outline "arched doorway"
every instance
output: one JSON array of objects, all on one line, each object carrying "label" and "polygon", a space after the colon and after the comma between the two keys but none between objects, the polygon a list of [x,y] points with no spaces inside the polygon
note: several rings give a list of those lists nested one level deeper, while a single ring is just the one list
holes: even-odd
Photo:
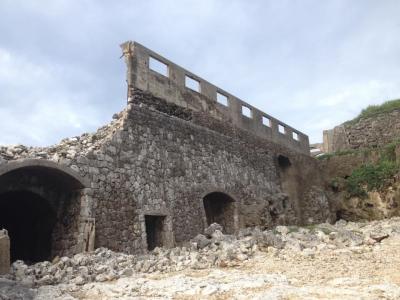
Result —
[{"label": "arched doorway", "polygon": [[79,227],[81,223],[81,199],[85,185],[82,180],[69,169],[48,161],[29,160],[20,162],[16,161],[0,167],[0,228],[7,229],[10,237],[11,259],[13,261],[20,259],[30,263],[51,259],[52,257],[73,254],[77,249]]},{"label": "arched doorway", "polygon": [[11,261],[20,260],[27,262],[36,262],[48,259],[51,255],[51,240],[52,234],[56,221],[56,212],[50,206],[47,200],[34,193],[25,191],[16,191],[14,192],[6,192],[0,196],[0,228],[6,228],[12,240],[11,247]]},{"label": "arched doorway", "polygon": [[213,192],[208,194],[203,198],[203,203],[207,222],[207,226],[213,223],[217,223],[223,226],[224,233],[233,234],[235,230],[235,203],[233,198],[226,194],[221,192]]}]

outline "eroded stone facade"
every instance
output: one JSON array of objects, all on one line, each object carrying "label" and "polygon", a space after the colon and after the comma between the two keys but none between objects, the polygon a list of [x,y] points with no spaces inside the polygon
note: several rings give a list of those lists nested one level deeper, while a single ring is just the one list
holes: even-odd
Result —
[{"label": "eroded stone facade", "polygon": [[[33,169],[39,174],[43,171],[65,173],[59,178],[60,182],[71,180],[80,184],[67,186],[74,196],[64,200],[63,209],[58,208],[57,220],[65,219],[65,212],[69,212],[68,219],[76,219],[73,232],[57,238],[57,242],[52,244],[52,255],[70,254],[103,246],[113,250],[131,253],[147,252],[150,235],[146,215],[162,222],[157,243],[167,247],[187,242],[208,226],[203,198],[212,193],[222,193],[230,198],[227,221],[235,232],[240,228],[252,226],[271,227],[278,224],[304,224],[327,221],[332,217],[317,162],[304,152],[304,142],[308,150],[308,138],[303,138],[301,142],[288,140],[288,136],[277,139],[257,135],[233,118],[223,118],[223,114],[218,117],[206,111],[178,104],[130,85],[128,104],[125,110],[115,115],[112,123],[99,129],[95,134],[88,134],[63,140],[60,144],[45,148],[29,148],[22,146],[0,147],[0,178]],[[59,232],[68,232],[68,223],[61,222]],[[29,190],[36,189],[41,180],[28,183]],[[278,142],[284,138],[289,141],[282,143]],[[43,165],[35,162],[52,162]],[[52,198],[42,194],[43,199]]]},{"label": "eroded stone facade", "polygon": [[329,153],[353,149],[370,148],[380,147],[398,139],[400,135],[400,110],[396,109],[390,112],[381,113],[371,117],[358,119],[356,122],[347,122],[329,130],[325,130],[323,133],[323,151]]}]

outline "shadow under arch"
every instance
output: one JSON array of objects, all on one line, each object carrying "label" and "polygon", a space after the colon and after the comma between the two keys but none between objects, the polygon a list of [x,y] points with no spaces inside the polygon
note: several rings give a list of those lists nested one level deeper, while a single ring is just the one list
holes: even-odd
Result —
[{"label": "shadow under arch", "polygon": [[219,191],[215,191],[207,193],[203,196],[202,200],[205,214],[206,222],[207,227],[213,223],[221,224],[223,228],[223,232],[227,234],[233,234],[237,231],[238,227],[238,218],[237,201],[231,196],[227,193]]},{"label": "shadow under arch", "polygon": [[73,170],[69,168],[50,161],[39,159],[23,159],[9,162],[0,166],[0,227],[8,230],[10,238],[12,260],[22,259],[29,263],[48,260],[55,256],[71,255],[81,251],[80,231],[82,223],[82,199],[85,199],[85,192],[90,185],[88,181]]},{"label": "shadow under arch", "polygon": [[52,161],[41,159],[21,159],[19,160],[11,161],[6,164],[0,165],[0,177],[5,174],[9,172],[24,168],[37,168],[48,169],[60,174],[64,174],[68,175],[75,180],[76,188],[90,188],[90,182],[85,178],[71,168],[58,164]]}]

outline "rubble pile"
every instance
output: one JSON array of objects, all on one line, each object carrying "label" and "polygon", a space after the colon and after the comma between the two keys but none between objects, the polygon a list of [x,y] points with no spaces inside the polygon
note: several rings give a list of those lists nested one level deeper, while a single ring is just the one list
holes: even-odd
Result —
[{"label": "rubble pile", "polygon": [[28,147],[21,145],[0,146],[0,164],[8,161],[27,158],[34,159],[49,159],[54,161],[58,161],[64,158],[69,159],[73,158],[78,154],[84,154],[99,149],[106,139],[112,137],[113,133],[117,131],[123,124],[124,119],[123,116],[126,112],[126,109],[120,113],[113,116],[114,121],[100,128],[94,133],[85,133],[79,136],[64,139],[58,144],[47,147]]},{"label": "rubble pile", "polygon": [[163,273],[191,269],[206,269],[214,266],[223,267],[235,266],[249,259],[258,252],[270,252],[279,257],[295,254],[310,257],[325,251],[343,250],[360,252],[367,251],[374,245],[391,236],[400,234],[400,218],[394,218],[385,222],[356,223],[340,221],[334,225],[322,224],[303,227],[293,226],[279,226],[271,230],[262,230],[258,228],[250,228],[240,231],[237,236],[223,234],[221,225],[215,223],[206,229],[204,233],[196,236],[188,245],[171,249],[157,248],[145,255],[130,255],[119,253],[103,248],[98,248],[94,252],[78,254],[70,258],[66,257],[56,258],[51,262],[43,262],[28,266],[21,261],[13,262],[10,273],[6,279],[18,281],[30,286],[52,285],[63,283],[81,285],[91,282],[103,282],[131,276],[137,273]]}]

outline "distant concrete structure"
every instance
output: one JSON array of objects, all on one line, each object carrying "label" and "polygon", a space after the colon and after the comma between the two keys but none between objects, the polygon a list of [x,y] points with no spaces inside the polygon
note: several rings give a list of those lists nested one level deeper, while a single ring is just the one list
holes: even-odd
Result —
[{"label": "distant concrete structure", "polygon": [[324,150],[324,144],[322,143],[313,143],[315,144],[310,144],[310,152],[311,156],[315,157],[321,154],[325,153]]},{"label": "distant concrete structure", "polygon": [[0,230],[0,275],[8,273],[10,269],[10,242],[7,231],[3,229],[4,230]]},{"label": "distant concrete structure", "polygon": [[66,139],[54,146],[33,148],[20,145],[0,148],[0,226],[8,230],[11,242],[11,262],[19,259],[34,262],[104,247],[129,253],[143,253],[158,247],[170,247],[187,242],[215,222],[223,225],[225,233],[236,233],[242,228],[255,226],[270,227],[280,224],[306,224],[326,221],[332,217],[322,178],[316,160],[309,155],[309,144],[307,135],[266,114],[135,42],[126,42],[122,46],[127,65],[128,105],[121,113],[114,115],[113,121],[96,132]]}]

